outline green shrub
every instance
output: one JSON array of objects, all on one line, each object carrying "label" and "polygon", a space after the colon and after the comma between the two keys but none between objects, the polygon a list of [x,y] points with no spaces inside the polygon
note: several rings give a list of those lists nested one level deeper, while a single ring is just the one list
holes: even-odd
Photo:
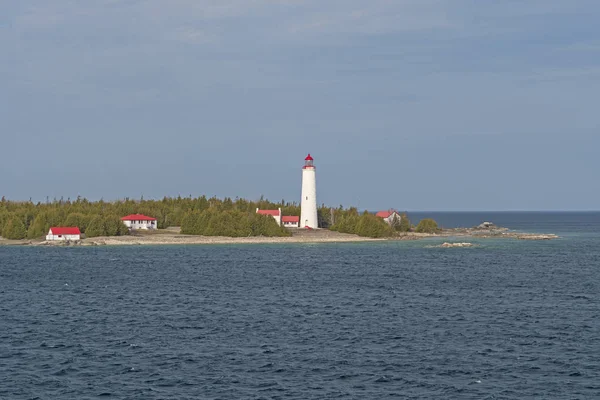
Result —
[{"label": "green shrub", "polygon": [[370,213],[366,212],[361,216],[354,212],[350,211],[350,212],[339,215],[335,224],[329,229],[342,233],[356,234],[360,236],[375,238],[390,237],[393,233],[392,228],[382,219]]},{"label": "green shrub", "polygon": [[439,230],[437,222],[432,219],[427,218],[429,219],[424,219],[420,221],[416,228],[416,232],[423,233],[435,233],[439,231]]}]

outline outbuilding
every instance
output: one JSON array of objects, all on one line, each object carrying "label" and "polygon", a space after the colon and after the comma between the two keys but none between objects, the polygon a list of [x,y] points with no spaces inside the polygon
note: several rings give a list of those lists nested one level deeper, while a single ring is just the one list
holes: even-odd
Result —
[{"label": "outbuilding", "polygon": [[121,218],[124,224],[131,230],[142,230],[157,229],[157,222],[156,218],[151,217],[140,214],[133,214]]},{"label": "outbuilding", "polygon": [[287,228],[298,228],[299,226],[300,217],[298,216],[283,216],[281,217],[283,226]]},{"label": "outbuilding", "polygon": [[51,227],[46,237],[46,241],[70,241],[81,240],[81,233],[78,227]]}]

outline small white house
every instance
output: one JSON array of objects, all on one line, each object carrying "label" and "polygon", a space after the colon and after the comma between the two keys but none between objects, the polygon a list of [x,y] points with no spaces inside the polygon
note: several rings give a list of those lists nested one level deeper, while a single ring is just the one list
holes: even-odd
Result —
[{"label": "small white house", "polygon": [[78,227],[51,227],[46,237],[46,241],[70,241],[81,240],[81,233]]},{"label": "small white house", "polygon": [[277,224],[281,226],[281,208],[280,208],[276,210],[260,210],[258,207],[255,212],[262,215],[270,215],[276,220]]},{"label": "small white house", "polygon": [[401,216],[397,211],[393,210],[389,210],[387,211],[380,211],[376,213],[376,216],[381,218],[391,226],[394,222],[395,219],[398,223],[400,222],[402,217]]},{"label": "small white house", "polygon": [[282,216],[281,218],[283,226],[287,228],[298,228],[299,226],[300,217],[298,216]]},{"label": "small white house", "polygon": [[124,224],[131,230],[142,230],[157,229],[157,222],[156,218],[154,218],[139,214],[133,214],[121,218]]}]

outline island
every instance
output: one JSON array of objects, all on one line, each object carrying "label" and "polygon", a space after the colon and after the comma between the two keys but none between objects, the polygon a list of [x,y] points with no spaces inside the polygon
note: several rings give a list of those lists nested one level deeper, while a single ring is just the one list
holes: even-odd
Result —
[{"label": "island", "polygon": [[435,238],[460,238],[462,243],[468,243],[463,238],[503,238],[523,240],[546,240],[557,239],[557,235],[518,232],[487,222],[471,228],[440,228],[434,219],[426,218],[413,225],[406,212],[400,213],[394,210],[376,212],[360,211],[354,207],[328,207],[324,205],[317,208],[317,227],[303,226],[300,205],[293,202],[271,202],[262,198],[255,201],[201,196],[197,198],[164,198],[160,200],[128,199],[106,202],[101,200],[92,202],[84,198],[55,200],[46,203],[20,202],[0,200],[0,245],[67,246],[224,244],[241,243],[321,243],[419,240]]}]

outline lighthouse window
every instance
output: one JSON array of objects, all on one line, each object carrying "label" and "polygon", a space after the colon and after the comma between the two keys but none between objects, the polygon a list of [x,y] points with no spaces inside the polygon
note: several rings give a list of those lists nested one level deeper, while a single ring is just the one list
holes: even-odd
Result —
[{"label": "lighthouse window", "polygon": [[306,196],[306,200],[308,200],[308,196]]}]

